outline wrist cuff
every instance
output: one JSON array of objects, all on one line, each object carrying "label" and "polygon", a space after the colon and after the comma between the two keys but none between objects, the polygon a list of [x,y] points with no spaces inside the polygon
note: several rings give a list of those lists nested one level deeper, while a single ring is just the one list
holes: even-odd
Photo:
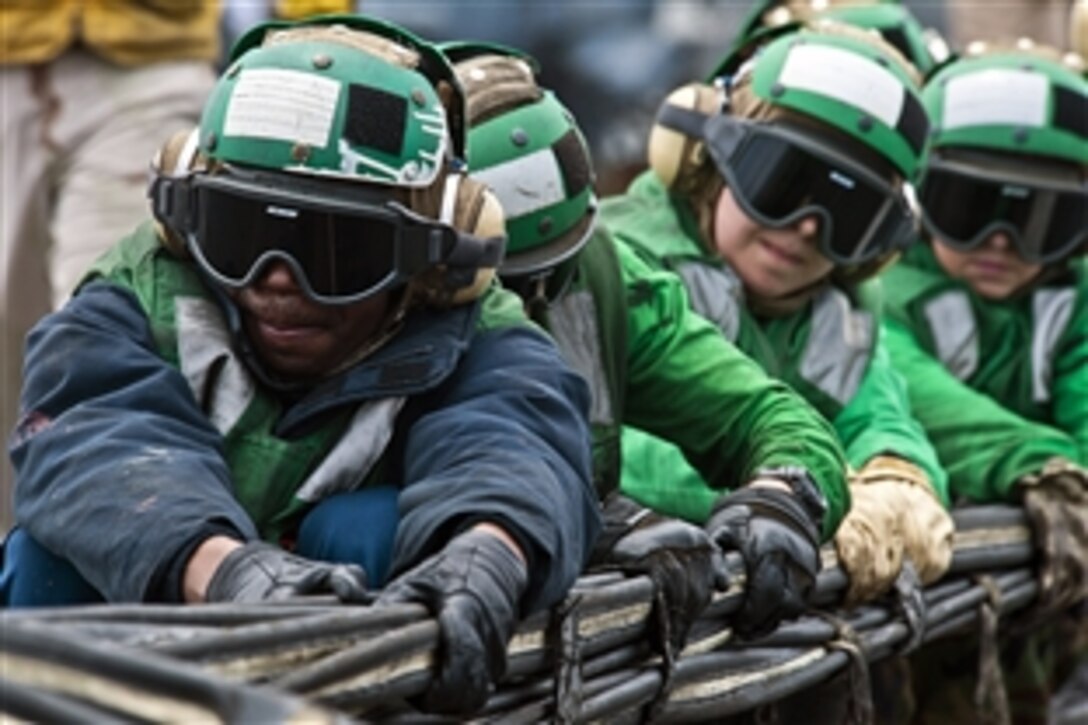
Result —
[{"label": "wrist cuff", "polygon": [[827,504],[825,496],[808,471],[800,466],[786,466],[782,467],[758,469],[754,477],[762,477],[771,478],[785,482],[815,524],[818,531],[822,529],[827,510]]}]

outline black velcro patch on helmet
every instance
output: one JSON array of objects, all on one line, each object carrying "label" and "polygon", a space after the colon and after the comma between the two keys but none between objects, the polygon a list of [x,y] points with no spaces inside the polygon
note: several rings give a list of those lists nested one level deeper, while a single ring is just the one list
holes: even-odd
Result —
[{"label": "black velcro patch on helmet", "polygon": [[365,146],[392,155],[399,155],[402,149],[408,109],[408,103],[405,98],[376,88],[350,83],[347,113],[344,125],[344,139],[354,146]]},{"label": "black velcro patch on helmet", "polygon": [[907,140],[914,152],[920,154],[924,146],[929,128],[928,117],[923,106],[913,95],[908,93],[904,97],[904,104],[896,128]]},{"label": "black velcro patch on helmet", "polygon": [[1061,86],[1053,86],[1055,91],[1054,126],[1062,129],[1082,138],[1088,138],[1088,96]]},{"label": "black velcro patch on helmet", "polygon": [[552,148],[558,162],[568,194],[574,195],[581,191],[592,183],[592,171],[586,150],[573,128],[555,142]]}]

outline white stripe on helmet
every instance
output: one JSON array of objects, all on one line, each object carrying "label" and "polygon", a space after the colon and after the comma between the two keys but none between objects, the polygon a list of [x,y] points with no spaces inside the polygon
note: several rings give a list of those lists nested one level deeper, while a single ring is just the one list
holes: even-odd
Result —
[{"label": "white stripe on helmet", "polygon": [[341,82],[299,71],[267,69],[243,69],[239,74],[226,110],[223,131],[224,136],[241,136],[303,143],[316,147],[325,147],[328,143],[341,88]]},{"label": "white stripe on helmet", "polygon": [[945,91],[943,114],[941,121],[942,131],[963,127],[991,125],[1009,125],[1041,128],[1047,123],[1049,104],[1049,80],[1042,74],[1025,70],[1008,68],[983,70],[948,79]]},{"label": "white stripe on helmet", "polygon": [[891,72],[874,60],[837,47],[798,44],[790,49],[777,82],[787,88],[808,91],[853,106],[893,128],[897,126],[905,103],[905,84]]},{"label": "white stripe on helmet", "polygon": [[565,194],[562,174],[557,160],[550,147],[482,170],[472,172],[472,176],[490,187],[498,198],[508,219],[520,217],[564,200]]}]

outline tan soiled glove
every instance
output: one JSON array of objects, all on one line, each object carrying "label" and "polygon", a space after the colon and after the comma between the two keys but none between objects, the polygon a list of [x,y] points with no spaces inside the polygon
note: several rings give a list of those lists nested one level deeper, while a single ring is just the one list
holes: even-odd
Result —
[{"label": "tan soiled glove", "polygon": [[846,599],[848,605],[871,599],[889,590],[900,573],[904,557],[911,560],[923,584],[928,584],[940,578],[948,568],[952,556],[953,522],[933,491],[924,472],[912,464],[892,456],[877,456],[850,477],[851,509],[836,534],[835,543],[839,560],[851,579]]},{"label": "tan soiled glove", "polygon": [[1022,495],[1025,512],[1031,521],[1036,549],[1041,558],[1039,603],[1044,611],[1056,611],[1084,600],[1088,597],[1088,470],[1064,459],[1052,459],[1039,473],[1022,477],[1017,483],[1017,489]]}]

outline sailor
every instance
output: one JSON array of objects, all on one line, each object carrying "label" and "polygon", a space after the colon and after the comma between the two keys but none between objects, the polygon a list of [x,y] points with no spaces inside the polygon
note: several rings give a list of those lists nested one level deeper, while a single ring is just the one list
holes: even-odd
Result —
[{"label": "sailor", "polygon": [[[947,511],[946,476],[923,430],[911,414],[904,379],[892,368],[879,327],[879,287],[871,280],[911,238],[915,223],[904,188],[914,175],[927,133],[926,115],[919,100],[914,71],[901,55],[874,33],[824,20],[809,28],[775,37],[744,59],[728,56],[714,74],[715,85],[691,84],[676,91],[664,102],[648,144],[651,169],[635,181],[624,196],[603,203],[602,218],[616,238],[633,246],[652,265],[674,270],[684,280],[692,308],[717,324],[721,334],[758,362],[769,374],[790,384],[832,424],[856,473],[850,483],[851,509],[836,533],[832,521],[825,522],[824,537],[834,536],[839,560],[850,576],[847,605],[887,592],[910,560],[922,584],[938,580],[951,560],[952,523]],[[640,430],[626,431],[622,490],[656,508],[680,500],[685,508],[673,512],[698,521],[707,518],[717,495],[674,449]],[[671,494],[678,475],[701,500]]]},{"label": "sailor", "polygon": [[[499,272],[504,284],[518,292],[532,316],[554,336],[567,359],[591,382],[596,484],[604,505],[606,525],[594,559],[598,565],[649,575],[658,583],[674,652],[716,585],[715,540],[742,551],[748,571],[744,604],[732,624],[739,633],[757,635],[802,612],[819,568],[820,529],[833,530],[846,507],[845,460],[829,423],[786,386],[774,380],[689,307],[680,279],[667,270],[653,269],[598,224],[592,161],[575,119],[553,93],[537,85],[532,59],[499,49],[464,44],[447,47],[468,95],[470,174],[492,187],[506,211],[509,246]],[[714,524],[707,529],[651,512],[619,492],[621,428],[625,424],[639,426],[676,443],[719,495]],[[685,486],[669,489],[670,477],[659,481],[668,496],[685,497]]]},{"label": "sailor", "polygon": [[65,604],[102,599],[111,602],[250,602],[321,593],[360,602],[385,583],[378,602],[422,602],[437,618],[441,632],[434,680],[418,703],[423,709],[463,715],[481,706],[504,668],[507,643],[520,617],[559,602],[584,566],[600,528],[599,507],[592,488],[587,386],[564,362],[550,339],[526,320],[517,297],[491,283],[505,243],[501,206],[481,184],[463,175],[463,104],[451,66],[435,47],[394,26],[354,15],[258,26],[239,40],[204,109],[199,128],[167,145],[150,188],[156,222],[142,225],[97,263],[67,307],[44,320],[29,338],[21,421],[10,449],[18,475],[16,506],[19,527],[6,544],[2,588],[9,606]]},{"label": "sailor", "polygon": [[[885,278],[888,346],[895,364],[910,381],[911,403],[948,472],[950,492],[957,502],[1021,502],[1031,521],[1038,551],[1040,594],[1033,617],[1051,620],[1039,635],[1006,642],[1002,656],[1011,712],[1017,721],[1045,721],[1048,700],[1070,663],[1060,661],[1078,636],[1087,640],[1082,609],[1063,619],[1062,613],[1088,599],[1088,328],[1088,88],[1082,57],[1025,41],[1013,43],[975,43],[927,83],[921,96],[934,125],[918,185],[923,234]],[[914,668],[919,709],[954,719],[976,704],[953,685],[974,675],[978,649],[958,640],[942,647],[947,656]]]}]

